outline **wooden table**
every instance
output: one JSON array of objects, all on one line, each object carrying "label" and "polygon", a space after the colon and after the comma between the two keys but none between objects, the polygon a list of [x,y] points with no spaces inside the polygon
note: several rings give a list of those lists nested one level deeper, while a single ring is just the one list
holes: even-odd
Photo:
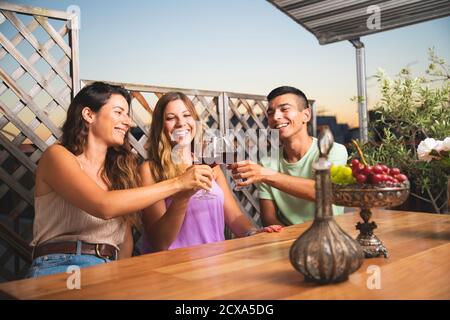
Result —
[{"label": "wooden table", "polygon": [[[398,211],[374,210],[374,219],[378,225],[376,232],[389,250],[390,257],[366,259],[361,268],[343,283],[321,286],[305,282],[302,276],[294,270],[289,261],[288,252],[292,243],[311,223],[287,227],[279,234],[259,234],[251,237],[140,256],[103,265],[81,269],[81,289],[67,290],[66,282],[69,274],[61,274],[0,284],[0,292],[11,297],[22,299],[450,299],[450,216]],[[354,226],[360,217],[355,213],[349,213],[336,218],[341,227],[354,237],[357,233]],[[381,288],[369,289],[367,283],[372,283],[373,272],[370,266],[379,266]]]}]

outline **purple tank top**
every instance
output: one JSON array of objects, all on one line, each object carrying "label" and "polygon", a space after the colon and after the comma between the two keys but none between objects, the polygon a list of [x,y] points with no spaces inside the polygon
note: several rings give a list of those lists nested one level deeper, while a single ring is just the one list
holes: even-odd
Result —
[{"label": "purple tank top", "polygon": [[[188,203],[185,215],[184,221],[176,238],[169,248],[169,250],[179,248],[214,242],[225,241],[224,230],[225,226],[224,217],[224,195],[222,190],[217,183],[213,181],[211,193],[217,196],[212,199],[198,199],[191,197]],[[142,253],[147,253],[154,252],[145,231],[143,237]],[[172,200],[170,197],[164,200],[167,208],[168,208]],[[197,192],[204,192],[200,190]]]}]

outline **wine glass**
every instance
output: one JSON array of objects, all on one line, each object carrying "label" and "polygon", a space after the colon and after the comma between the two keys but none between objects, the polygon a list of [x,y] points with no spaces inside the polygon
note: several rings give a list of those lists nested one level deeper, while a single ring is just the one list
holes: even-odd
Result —
[{"label": "wine glass", "polygon": [[[231,153],[233,156],[233,162],[227,162],[227,164],[230,164],[247,159],[247,152],[250,157],[252,142],[251,137],[247,135],[243,136],[238,134],[235,140],[229,142],[231,152],[229,152],[229,159],[231,159]],[[232,173],[230,173],[234,183],[233,191],[242,191],[247,190],[248,186],[238,186],[237,184],[246,180],[247,179],[241,178],[235,178]],[[232,168],[226,167],[230,170]]]},{"label": "wine glass", "polygon": [[[221,163],[221,154],[219,153],[218,142],[218,137],[210,135],[212,136],[205,136],[201,143],[202,148],[201,149],[201,154],[199,155],[199,159],[195,159],[194,162],[195,164],[208,165],[212,168]],[[192,198],[203,200],[208,200],[216,198],[216,195],[208,191],[203,189],[195,194]]]}]

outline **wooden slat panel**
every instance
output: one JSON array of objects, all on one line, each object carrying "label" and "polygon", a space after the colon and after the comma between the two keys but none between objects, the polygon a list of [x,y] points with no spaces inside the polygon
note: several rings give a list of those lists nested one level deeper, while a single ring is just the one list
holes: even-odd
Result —
[{"label": "wooden slat panel", "polygon": [[21,143],[22,145],[22,143],[26,138],[20,131],[19,134],[10,142],[15,146],[20,146]]},{"label": "wooden slat panel", "polygon": [[230,98],[228,101],[229,102],[229,106],[234,114],[241,124],[246,130],[250,129],[250,127],[247,122],[242,120],[242,116],[238,110],[237,111],[237,106],[235,106],[233,102],[232,102]]},{"label": "wooden slat panel", "polygon": [[57,142],[57,139],[52,135],[45,141],[48,146],[52,145]]},{"label": "wooden slat panel", "polygon": [[130,133],[129,136],[130,142],[133,147],[137,151],[139,155],[145,159],[147,159],[147,153],[143,145],[141,145]]},{"label": "wooden slat panel", "polygon": [[[11,41],[12,44],[17,47],[24,39],[24,37],[19,33],[15,35]],[[39,26],[38,22],[34,19],[32,19],[26,27],[31,33]],[[0,49],[0,60],[4,58],[7,53],[7,52],[2,46]],[[0,17],[4,17],[5,20],[6,18],[1,11],[0,13]]]},{"label": "wooden slat panel", "polygon": [[238,99],[244,99],[257,100],[261,100],[265,101],[266,99],[266,97],[262,95],[258,95],[242,93],[226,92],[226,93],[230,100],[231,99],[237,98]]},{"label": "wooden slat panel", "polygon": [[219,122],[219,128],[221,128],[222,135],[223,134],[225,134],[227,129],[229,129],[229,123],[227,118],[226,117],[226,112],[229,108],[228,103],[228,97],[227,93],[222,93],[218,98],[218,102]]},{"label": "wooden slat panel", "polygon": [[[30,170],[26,169],[22,164],[17,170],[15,170],[11,178],[17,181],[18,181]],[[0,198],[2,198],[6,193],[9,189],[7,185],[3,184],[0,187]],[[20,214],[23,210],[19,212],[16,214]],[[10,215],[14,213],[12,212],[10,212]]]},{"label": "wooden slat panel", "polygon": [[79,27],[78,16],[73,16],[70,21],[71,27],[69,34],[69,41],[71,52],[72,63],[70,65],[70,71],[72,79],[72,98],[74,98],[76,94],[80,91],[80,82],[79,59]]},{"label": "wooden slat panel", "polygon": [[48,117],[34,102],[29,95],[24,92],[21,88],[17,87],[11,78],[0,68],[0,75],[5,83],[11,88],[21,101],[23,101],[29,109],[35,113],[35,114],[40,120],[58,139],[61,135],[61,130],[55,126],[55,125]]},{"label": "wooden slat panel", "polygon": [[37,166],[21,151],[13,144],[2,135],[0,133],[0,144],[11,154],[17,159],[32,172],[34,173],[35,170]]},{"label": "wooden slat panel", "polygon": [[220,122],[219,119],[216,105],[214,104],[213,103],[214,108],[215,109],[211,110],[211,104],[208,104],[208,103],[205,98],[206,97],[200,96],[196,96],[200,102],[204,106],[206,110],[208,110],[209,115],[213,118],[215,122],[219,123]]},{"label": "wooden slat panel", "polygon": [[4,161],[6,161],[6,159],[10,156],[8,152],[6,150],[2,150],[1,152],[0,150],[0,164],[3,164]]},{"label": "wooden slat panel", "polygon": [[251,194],[249,190],[245,188],[244,187],[241,191],[245,196],[248,202],[249,201],[251,203],[252,207],[257,208],[259,208],[259,204],[257,203],[255,199]]},{"label": "wooden slat panel", "polygon": [[[2,130],[4,126],[9,123],[9,120],[0,113],[0,127]],[[0,108],[0,112],[2,111]]]},{"label": "wooden slat panel", "polygon": [[43,151],[47,148],[47,144],[38,136],[21,120],[9,111],[8,107],[3,104],[4,103],[0,101],[0,110],[2,110],[5,114],[16,127],[21,130],[21,132],[25,134],[28,138],[32,140],[35,145]]},{"label": "wooden slat panel", "polygon": [[153,111],[143,95],[140,92],[136,91],[130,91],[130,93],[133,97],[137,99],[141,106],[151,115],[153,114]]},{"label": "wooden slat panel", "polygon": [[25,200],[31,205],[33,206],[34,204],[34,198],[32,193],[26,189],[18,182],[13,179],[4,169],[0,167],[0,179],[16,192]]},{"label": "wooden slat panel", "polygon": [[8,227],[1,223],[0,224],[0,237],[9,243],[12,247],[16,249],[19,255],[28,262],[31,262],[31,249],[29,245],[17,234],[9,229]]},{"label": "wooden slat panel", "polygon": [[[18,205],[14,208],[10,212],[8,216],[14,221],[15,221],[20,218],[20,217],[23,213],[28,207],[29,205],[25,200],[21,199]],[[34,189],[29,191],[31,192],[29,193],[34,194]]]},{"label": "wooden slat panel", "polygon": [[[21,65],[11,74],[11,79],[17,80],[27,72]],[[28,59],[31,66],[40,59],[40,55],[35,51]],[[64,68],[71,60],[64,55],[60,60],[58,64],[60,68]],[[45,77],[46,83],[50,83],[56,75],[52,68]],[[51,49],[56,43],[50,38],[44,45],[44,47],[47,51]],[[30,91],[30,96],[35,97],[32,93],[41,88],[39,84],[35,84]],[[66,26],[63,26],[58,33],[63,37],[67,31]],[[7,87],[2,83],[0,86],[0,96]],[[2,48],[5,53],[6,55],[7,51]],[[22,39],[24,38],[18,34]]]},{"label": "wooden slat panel", "polygon": [[262,103],[263,102],[259,100],[255,100],[258,105],[263,111],[264,112],[264,116],[267,117],[267,106],[266,106]]},{"label": "wooden slat panel", "polygon": [[133,114],[132,119],[132,120],[144,133],[144,135],[148,135],[147,128],[146,124],[144,123],[142,119],[140,119],[137,115]]},{"label": "wooden slat panel", "polygon": [[[9,202],[14,207],[8,207],[9,212],[5,212],[18,228],[17,223],[33,204],[33,196],[34,188],[28,190],[22,186],[20,181],[28,174],[35,171],[37,162],[47,146],[56,142],[55,136],[60,136],[60,128],[53,123],[48,116],[58,106],[65,110],[68,108],[67,95],[71,94],[79,88],[78,49],[78,34],[70,30],[68,45],[63,38],[69,31],[67,24],[76,16],[71,13],[59,12],[37,8],[12,5],[0,0],[0,17],[8,20],[19,32],[10,41],[0,31],[0,60],[8,54],[18,62],[19,66],[10,75],[0,69],[0,95],[10,89],[20,100],[14,105],[8,105],[0,101],[0,129],[10,123],[20,130],[19,134],[14,134],[12,141],[8,140],[3,131],[0,136],[0,144],[4,150],[0,151],[0,199],[10,190],[14,191],[14,202]],[[2,249],[0,273],[0,279],[12,279],[23,276],[29,265],[19,259],[20,252],[10,250],[6,247]],[[20,147],[28,137],[38,148],[29,157],[21,151]],[[17,47],[22,41],[27,41],[35,50],[26,60]],[[32,32],[40,26],[51,36],[44,44],[40,44]],[[26,74],[30,75],[36,82],[29,91],[21,88],[18,81]],[[32,100],[41,92],[49,94],[52,99],[46,106],[39,106]],[[37,116],[26,125],[17,115],[26,107]],[[40,58],[50,65],[50,69],[47,75],[41,75],[35,66]],[[34,132],[42,124],[50,130],[51,134],[45,142]],[[57,62],[50,50],[56,45],[60,46],[64,54]],[[57,76],[62,79],[64,86],[56,92],[50,84]],[[15,169],[11,175],[2,167],[6,161],[11,162],[16,161]],[[66,21],[57,33],[49,22],[55,19]],[[26,25],[21,21],[22,16],[15,15],[17,13],[29,15],[31,19]],[[31,229],[27,227],[21,231],[21,236],[30,237]],[[15,195],[19,195],[18,202]],[[68,73],[70,68],[70,77]]]},{"label": "wooden slat panel", "polygon": [[[55,102],[57,101],[51,100],[43,109],[44,112],[48,117],[52,111],[57,107],[62,107],[63,110],[66,111],[68,110],[63,108],[65,107],[59,105],[59,104]],[[71,96],[71,92],[73,91],[71,87],[64,86],[61,91],[56,94],[60,97],[62,98],[60,99],[64,99],[64,96],[69,95]],[[69,101],[71,100],[70,98]]]},{"label": "wooden slat panel", "polygon": [[40,158],[43,152],[40,150],[38,149],[37,148],[29,158],[32,162],[36,163]]},{"label": "wooden slat panel", "polygon": [[260,128],[264,128],[265,130],[265,127],[259,119],[255,114],[252,109],[248,102],[244,99],[239,100],[241,101],[241,102],[244,106],[249,114],[257,124],[259,127]]},{"label": "wooden slat panel", "polygon": [[48,21],[47,17],[37,16],[35,18],[38,22],[50,36],[58,45],[64,52],[69,58],[72,58],[71,48],[69,46],[59,34]]},{"label": "wooden slat panel", "polygon": [[0,9],[3,10],[11,11],[29,15],[37,15],[46,17],[50,17],[54,19],[63,20],[67,20],[71,18],[72,14],[64,11],[60,11],[40,8],[22,5],[18,5],[2,0],[0,3]]},{"label": "wooden slat panel", "polygon": [[[218,96],[222,92],[216,91],[204,90],[190,89],[161,87],[157,86],[138,84],[134,84],[121,82],[102,81],[108,83],[115,85],[123,86],[123,87],[128,90],[144,92],[151,92],[158,96],[158,98],[163,94],[172,91],[178,91],[183,93],[187,95],[191,95]],[[82,82],[87,85],[92,83],[96,81],[101,81],[103,80],[87,80],[83,79]]]},{"label": "wooden slat panel", "polygon": [[67,103],[59,98],[50,87],[43,77],[36,70],[8,40],[1,32],[0,35],[0,42],[2,42],[5,48],[23,67],[39,84],[41,87],[45,89],[50,96],[54,99],[62,106],[67,110]]}]

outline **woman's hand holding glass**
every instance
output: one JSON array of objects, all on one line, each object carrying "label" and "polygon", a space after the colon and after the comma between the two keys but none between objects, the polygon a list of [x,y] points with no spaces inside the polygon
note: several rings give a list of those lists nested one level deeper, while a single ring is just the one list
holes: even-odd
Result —
[{"label": "woman's hand holding glass", "polygon": [[193,165],[188,168],[185,173],[184,173],[179,177],[179,181],[181,185],[182,190],[185,191],[191,190],[194,194],[198,190],[203,189],[209,191],[212,189],[213,171],[209,166],[205,165]]}]

